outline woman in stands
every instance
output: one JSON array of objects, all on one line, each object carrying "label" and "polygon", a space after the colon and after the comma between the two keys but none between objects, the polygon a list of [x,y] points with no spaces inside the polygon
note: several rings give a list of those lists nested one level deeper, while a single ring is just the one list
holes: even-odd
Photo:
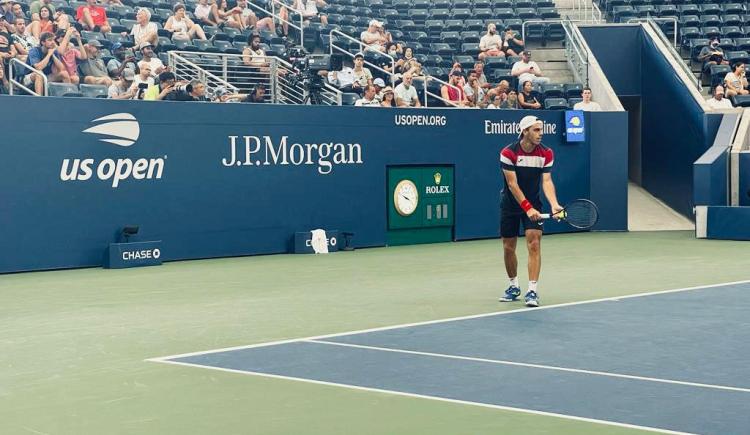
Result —
[{"label": "woman in stands", "polygon": [[745,64],[741,62],[737,62],[732,66],[733,71],[726,74],[724,79],[726,86],[726,97],[732,97],[738,95],[748,95],[750,92],[746,89],[748,85],[748,81],[745,77]]},{"label": "woman in stands", "polygon": [[213,20],[218,24],[216,25],[220,27],[225,24],[229,24],[232,14],[231,10],[228,11],[228,4],[227,0],[218,0],[211,3],[211,8]]},{"label": "woman in stands", "polygon": [[165,24],[164,29],[172,33],[172,39],[179,41],[190,41],[196,36],[201,40],[207,40],[206,36],[202,28],[185,15],[185,6],[179,3],[174,6],[174,15],[170,17]]},{"label": "woman in stands", "polygon": [[542,106],[538,99],[537,92],[533,90],[533,86],[532,82],[527,80],[523,84],[522,92],[518,96],[519,108],[524,109],[540,109]]},{"label": "woman in stands", "polygon": [[508,92],[507,97],[500,105],[500,109],[518,109],[518,97],[516,89],[510,89]]},{"label": "woman in stands", "polygon": [[420,63],[414,58],[413,48],[407,46],[404,50],[404,61],[400,69],[401,74],[405,74],[409,72],[416,76],[421,75],[422,67]]},{"label": "woman in stands", "polygon": [[391,108],[396,107],[393,88],[388,86],[383,89],[383,95],[381,103],[381,107],[389,107]]},{"label": "woman in stands", "polygon": [[38,40],[40,39],[40,35],[47,32],[52,33],[56,32],[55,23],[52,19],[52,14],[50,8],[45,5],[41,6],[39,14],[41,18],[37,21],[33,21],[31,25],[31,31],[33,36]]},{"label": "woman in stands", "polygon": [[[85,50],[79,33],[74,27],[70,27],[67,31],[58,30],[55,36],[55,39],[58,45],[57,51],[62,57],[62,61],[70,78],[71,83],[76,84],[80,84],[80,78],[78,74],[78,61],[82,61],[88,58],[86,50]],[[71,37],[76,36],[78,48],[71,46]]]},{"label": "woman in stands", "polygon": [[324,7],[327,5],[325,1],[321,0],[294,0],[292,8],[298,13],[302,15],[303,19],[306,23],[313,21],[318,21],[324,25],[328,25],[328,19],[326,15],[320,13],[318,8]]}]

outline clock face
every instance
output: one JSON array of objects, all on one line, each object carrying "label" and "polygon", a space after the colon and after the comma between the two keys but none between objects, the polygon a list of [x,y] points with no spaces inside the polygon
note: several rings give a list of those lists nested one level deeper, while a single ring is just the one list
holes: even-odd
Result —
[{"label": "clock face", "polygon": [[403,216],[409,216],[416,210],[418,202],[418,192],[415,184],[410,180],[406,179],[399,182],[394,189],[394,205],[397,212]]}]

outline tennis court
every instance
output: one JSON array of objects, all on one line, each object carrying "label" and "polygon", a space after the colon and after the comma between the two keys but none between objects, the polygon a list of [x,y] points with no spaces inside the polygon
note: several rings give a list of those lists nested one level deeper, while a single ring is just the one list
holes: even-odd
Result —
[{"label": "tennis court", "polygon": [[[280,255],[168,263],[161,267],[124,270],[92,269],[5,275],[0,283],[0,344],[0,433],[87,434],[165,433],[360,434],[631,434],[662,430],[679,432],[741,434],[750,426],[749,325],[750,284],[746,243],[696,240],[690,232],[556,234],[545,238],[540,310],[495,302],[505,286],[498,240],[370,249],[319,256]],[[173,364],[154,363],[152,358],[196,353],[191,356],[166,358]]]}]

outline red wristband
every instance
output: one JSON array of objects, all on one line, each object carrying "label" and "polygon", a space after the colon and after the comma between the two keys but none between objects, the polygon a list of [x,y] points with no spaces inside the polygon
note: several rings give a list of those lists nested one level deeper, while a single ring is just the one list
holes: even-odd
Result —
[{"label": "red wristband", "polygon": [[526,212],[527,212],[534,207],[532,205],[527,199],[524,199],[520,204],[521,208]]}]

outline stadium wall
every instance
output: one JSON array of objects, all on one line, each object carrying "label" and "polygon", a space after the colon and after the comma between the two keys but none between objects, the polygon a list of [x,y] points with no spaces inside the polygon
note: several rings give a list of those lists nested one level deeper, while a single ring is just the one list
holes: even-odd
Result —
[{"label": "stadium wall", "polygon": [[[101,265],[107,244],[117,241],[123,225],[140,225],[140,232],[134,240],[162,240],[162,260],[173,260],[291,252],[294,232],[320,228],[353,231],[355,247],[380,246],[386,244],[386,168],[390,165],[454,165],[455,174],[455,240],[498,237],[499,198],[502,181],[498,158],[499,150],[517,136],[518,120],[531,112],[545,121],[545,143],[557,153],[554,174],[561,202],[588,196],[601,205],[602,218],[596,230],[627,230],[627,113],[586,113],[587,141],[568,144],[564,139],[564,111],[425,110],[382,110],[345,107],[324,107],[146,102],[0,96],[0,115],[10,123],[4,134],[4,157],[0,162],[0,183],[3,187],[3,200],[0,204],[0,237],[7,248],[0,260],[0,272],[93,266]],[[563,223],[549,223],[548,233],[570,231]]]},{"label": "stadium wall", "polygon": [[641,96],[641,144],[640,148],[641,166],[641,185],[651,193],[685,216],[693,217],[693,163],[711,146],[722,115],[705,113],[702,105],[677,73],[670,59],[662,52],[660,43],[653,39],[641,25],[609,25],[605,26],[582,26],[581,31],[617,94],[623,96]]}]

